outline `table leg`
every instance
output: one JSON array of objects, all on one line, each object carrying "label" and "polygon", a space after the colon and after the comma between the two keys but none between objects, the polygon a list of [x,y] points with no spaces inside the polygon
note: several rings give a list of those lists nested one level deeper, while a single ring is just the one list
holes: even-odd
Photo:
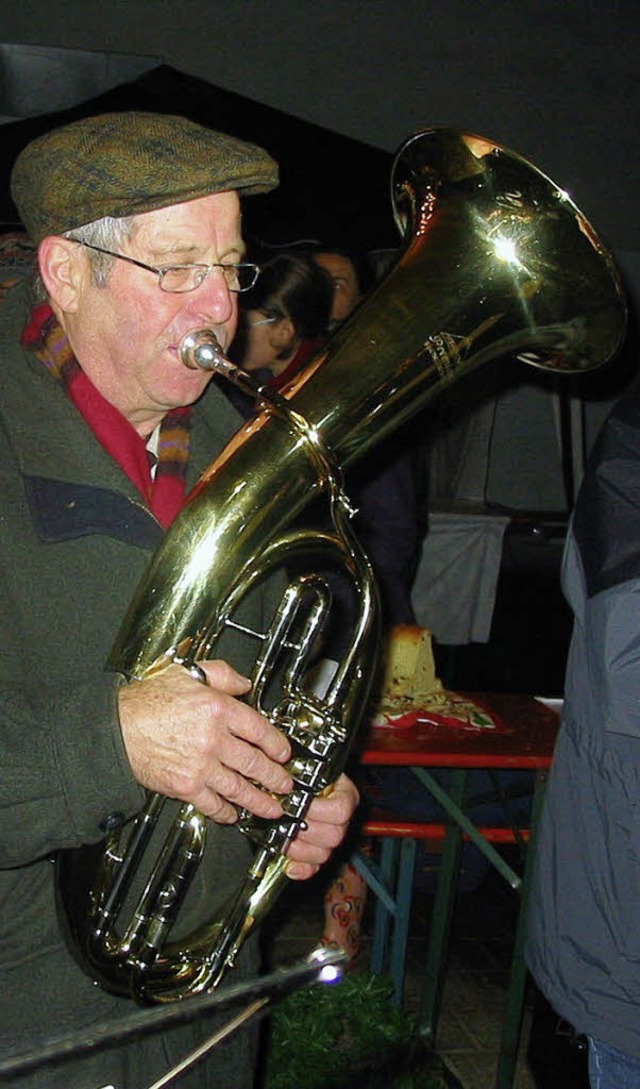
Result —
[{"label": "table leg", "polygon": [[394,984],[393,1003],[400,1006],[403,1000],[406,951],[408,937],[417,844],[413,838],[382,837],[380,862],[357,851],[350,859],[376,897],[372,949],[370,966],[373,974],[389,974]]},{"label": "table leg", "polygon": [[[439,870],[428,941],[427,960],[418,1020],[418,1031],[421,1038],[429,1047],[434,1047],[440,1010],[448,950],[451,924],[459,871],[462,834],[460,827],[454,820],[449,820]],[[449,795],[454,804],[462,809],[467,775],[465,769],[455,769],[452,773]]]},{"label": "table leg", "polygon": [[530,833],[521,888],[521,901],[518,916],[507,996],[505,1017],[503,1022],[499,1055],[495,1085],[495,1089],[511,1089],[514,1078],[521,1032],[527,974],[527,969],[524,958],[524,947],[526,939],[528,907],[530,892],[530,883],[535,852],[535,839],[543,802],[547,773],[540,770],[536,777],[530,820]]},{"label": "table leg", "polygon": [[392,935],[390,954],[390,973],[394,983],[394,993],[393,1000],[395,1005],[401,1005],[404,997],[405,964],[411,912],[417,845],[415,839],[408,838],[400,840],[400,856],[396,884],[396,899],[395,922]]},{"label": "table leg", "polygon": [[375,890],[378,895],[374,920],[373,942],[371,964],[371,969],[374,974],[383,974],[387,966],[388,943],[392,917],[396,907],[394,892],[392,888],[397,862],[397,853],[399,849],[399,842],[395,840],[385,839],[382,843],[380,867],[380,874],[389,899],[386,903],[380,895],[380,886]]}]

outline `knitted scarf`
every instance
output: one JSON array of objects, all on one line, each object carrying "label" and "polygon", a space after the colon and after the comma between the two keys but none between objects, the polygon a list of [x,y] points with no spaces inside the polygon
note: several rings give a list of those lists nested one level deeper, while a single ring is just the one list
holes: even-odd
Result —
[{"label": "knitted scarf", "polygon": [[189,407],[175,409],[167,413],[161,423],[158,446],[158,463],[152,480],[149,454],[144,440],[124,416],[102,396],[81,368],[73,353],[67,338],[48,303],[35,306],[22,335],[22,345],[33,351],[62,386],[103,447],[135,485],[156,518],[166,529],[184,504],[186,471],[189,457],[191,416]]}]

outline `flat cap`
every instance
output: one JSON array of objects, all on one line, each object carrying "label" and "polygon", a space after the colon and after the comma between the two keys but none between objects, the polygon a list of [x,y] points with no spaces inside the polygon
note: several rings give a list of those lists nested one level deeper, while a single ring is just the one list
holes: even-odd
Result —
[{"label": "flat cap", "polygon": [[278,184],[278,165],[264,149],[211,129],[179,116],[133,111],[92,116],[53,130],[34,140],[19,154],[11,174],[11,194],[27,232],[37,245],[46,235],[59,234],[101,218],[131,216],[230,189],[245,195],[269,192]]}]

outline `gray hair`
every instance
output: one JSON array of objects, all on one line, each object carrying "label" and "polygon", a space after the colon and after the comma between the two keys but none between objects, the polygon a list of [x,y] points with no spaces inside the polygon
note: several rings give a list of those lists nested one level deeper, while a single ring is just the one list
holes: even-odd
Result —
[{"label": "gray hair", "polygon": [[[65,232],[63,237],[117,251],[125,240],[130,239],[135,232],[137,216],[118,218],[108,217],[103,218]],[[94,282],[99,288],[106,285],[109,273],[115,259],[107,255],[86,249]],[[33,287],[36,300],[40,302],[47,300],[48,294],[37,267]]]},{"label": "gray hair", "polygon": [[[123,242],[131,238],[135,231],[137,216],[118,218],[108,216],[64,233],[64,237],[114,251],[119,250]],[[100,287],[104,287],[107,281],[109,272],[115,259],[108,255],[87,249],[95,284]]]}]

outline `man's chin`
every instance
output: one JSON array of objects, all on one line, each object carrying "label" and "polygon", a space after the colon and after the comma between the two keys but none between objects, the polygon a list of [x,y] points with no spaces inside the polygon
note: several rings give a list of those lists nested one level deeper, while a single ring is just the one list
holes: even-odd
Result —
[{"label": "man's chin", "polygon": [[165,390],[165,395],[162,399],[165,407],[165,412],[188,406],[197,402],[205,391],[213,374],[197,371],[190,372],[185,367],[185,374],[180,376],[180,380],[173,383],[171,387]]}]

